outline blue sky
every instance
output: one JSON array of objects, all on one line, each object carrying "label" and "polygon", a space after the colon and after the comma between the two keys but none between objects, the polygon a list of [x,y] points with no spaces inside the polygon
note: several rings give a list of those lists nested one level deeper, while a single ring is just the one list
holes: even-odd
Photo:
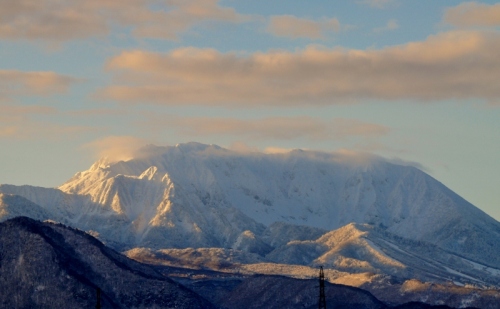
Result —
[{"label": "blue sky", "polygon": [[147,143],[166,145],[194,141],[247,150],[280,151],[296,148],[330,151],[349,150],[372,153],[413,163],[498,220],[500,216],[499,164],[500,141],[500,2],[369,0],[343,1],[135,0],[79,0],[71,1],[41,0],[8,0],[0,10],[0,183],[58,186],[77,172],[88,168],[97,157],[104,155],[126,160],[134,148]]}]

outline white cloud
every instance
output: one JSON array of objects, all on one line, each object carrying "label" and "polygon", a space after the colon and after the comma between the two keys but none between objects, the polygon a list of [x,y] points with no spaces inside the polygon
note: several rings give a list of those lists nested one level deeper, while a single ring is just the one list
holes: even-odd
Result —
[{"label": "white cloud", "polygon": [[426,172],[430,174],[431,170],[422,164],[417,162],[405,160],[404,160],[400,158],[394,157],[389,159],[384,159],[388,162],[394,164],[405,166],[411,166]]}]

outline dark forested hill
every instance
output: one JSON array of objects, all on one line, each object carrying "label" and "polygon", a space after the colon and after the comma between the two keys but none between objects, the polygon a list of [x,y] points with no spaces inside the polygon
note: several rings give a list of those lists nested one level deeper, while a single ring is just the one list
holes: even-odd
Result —
[{"label": "dark forested hill", "polygon": [[213,308],[212,304],[190,290],[160,274],[151,268],[129,259],[107,247],[93,237],[82,232],[59,224],[44,223],[24,217],[20,217],[0,223],[0,308],[96,308],[96,290],[101,289],[102,308]]}]

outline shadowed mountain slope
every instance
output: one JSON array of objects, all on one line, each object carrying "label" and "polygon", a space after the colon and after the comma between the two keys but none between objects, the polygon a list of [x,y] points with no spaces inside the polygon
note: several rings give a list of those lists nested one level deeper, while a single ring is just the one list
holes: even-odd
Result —
[{"label": "shadowed mountain slope", "polygon": [[80,231],[58,224],[44,223],[24,217],[20,217],[0,223],[0,308],[95,308],[97,287],[102,290],[102,308],[214,308],[210,303],[195,293],[146,266],[129,259],[113,250],[106,247],[96,239]]}]

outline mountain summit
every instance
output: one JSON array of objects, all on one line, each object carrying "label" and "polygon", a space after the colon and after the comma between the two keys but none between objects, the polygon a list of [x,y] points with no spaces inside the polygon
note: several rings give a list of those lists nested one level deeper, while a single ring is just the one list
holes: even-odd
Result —
[{"label": "mountain summit", "polygon": [[295,150],[280,154],[246,153],[232,151],[215,145],[188,143],[169,147],[147,146],[138,150],[133,160],[114,162],[104,159],[98,161],[89,170],[80,172],[57,189],[4,185],[0,186],[0,193],[18,195],[40,206],[45,212],[38,211],[39,215],[50,213],[53,219],[87,231],[118,249],[146,247],[155,249],[217,247],[244,250],[264,256],[275,248],[293,240],[316,240],[324,232],[340,228],[350,223],[367,224],[392,235],[417,242],[425,242],[488,266],[500,268],[500,248],[496,245],[500,235],[500,223],[477,208],[416,167],[397,164],[376,156]]}]

